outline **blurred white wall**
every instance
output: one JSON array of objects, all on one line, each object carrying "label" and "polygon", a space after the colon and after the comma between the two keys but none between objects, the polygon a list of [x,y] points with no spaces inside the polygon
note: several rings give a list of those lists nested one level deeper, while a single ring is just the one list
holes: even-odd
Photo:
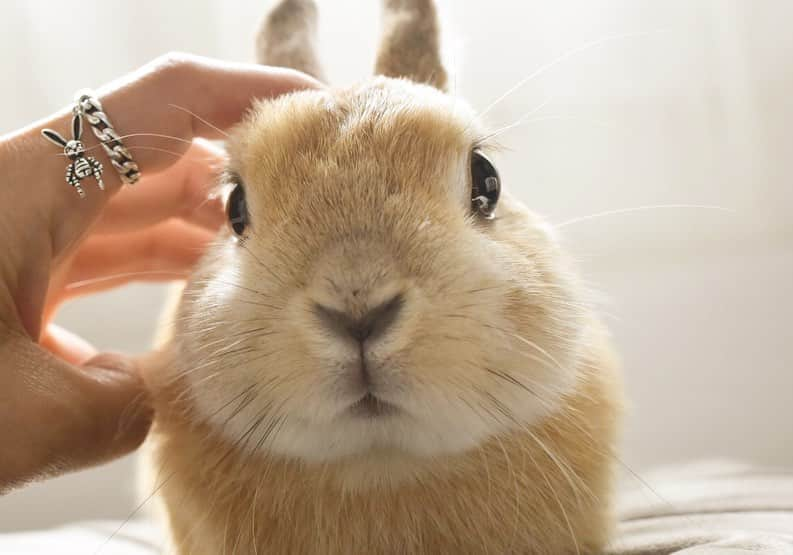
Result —
[{"label": "blurred white wall", "polygon": [[[505,149],[497,158],[506,185],[556,225],[588,215],[642,206],[703,205],[727,208],[655,208],[595,217],[560,226],[559,232],[578,259],[586,281],[602,294],[602,306],[622,353],[631,407],[622,459],[639,473],[650,465],[707,456],[731,456],[764,463],[793,466],[793,218],[793,35],[789,29],[793,6],[788,0],[651,0],[447,2],[443,2],[449,61],[456,74],[455,89],[480,110],[538,68],[547,68],[497,105],[486,116],[495,129],[507,125],[547,101],[527,122],[500,135]],[[155,1],[92,0],[75,3],[32,0],[3,3],[0,21],[0,134],[65,105],[76,89],[101,84],[171,49],[237,60],[251,60],[253,31],[268,2],[207,0]],[[41,526],[78,517],[127,517],[133,505],[133,461],[128,459],[106,467],[55,480],[0,498],[0,531]],[[106,349],[140,351],[147,347],[164,290],[153,286],[136,286],[68,305],[58,320]],[[376,1],[322,2],[321,52],[333,81],[345,84],[368,75],[378,26]]]}]

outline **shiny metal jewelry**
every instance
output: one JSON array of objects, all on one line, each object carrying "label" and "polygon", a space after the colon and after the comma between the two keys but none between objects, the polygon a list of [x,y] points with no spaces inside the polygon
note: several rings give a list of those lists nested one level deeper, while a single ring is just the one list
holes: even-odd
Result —
[{"label": "shiny metal jewelry", "polygon": [[67,167],[65,178],[67,183],[76,189],[81,198],[85,198],[86,195],[80,181],[90,176],[95,178],[101,191],[105,189],[102,177],[103,167],[101,163],[92,156],[86,156],[84,145],[80,140],[82,133],[82,112],[76,108],[73,110],[72,129],[73,139],[67,140],[59,133],[51,129],[43,129],[41,133],[45,139],[63,148],[64,153],[71,162]]},{"label": "shiny metal jewelry", "polygon": [[112,164],[119,174],[122,181],[126,184],[135,184],[140,178],[140,171],[131,154],[125,146],[113,127],[99,100],[89,91],[82,91],[77,94],[77,107],[91,125],[93,133],[100,141]]}]

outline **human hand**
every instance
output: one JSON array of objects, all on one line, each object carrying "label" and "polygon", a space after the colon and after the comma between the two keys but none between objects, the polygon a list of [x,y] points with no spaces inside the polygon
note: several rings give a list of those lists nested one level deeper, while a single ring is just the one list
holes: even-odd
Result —
[{"label": "human hand", "polygon": [[[44,127],[69,135],[71,108],[0,139],[0,307],[0,493],[26,482],[107,461],[135,449],[146,436],[151,417],[146,391],[131,359],[118,355],[100,354],[86,341],[51,324],[57,307],[66,299],[107,289],[135,280],[164,280],[184,277],[223,221],[221,200],[208,197],[208,186],[223,156],[217,149],[195,137],[217,138],[240,119],[254,98],[270,97],[296,89],[319,87],[314,79],[292,70],[223,62],[183,55],[163,57],[95,93],[143,173],[139,184],[121,189],[120,179],[89,129],[82,134],[87,151],[103,163],[106,192],[99,191],[90,178],[84,182],[87,197],[83,200],[63,179],[68,160],[39,134]],[[119,316],[108,314],[108,327]]]}]

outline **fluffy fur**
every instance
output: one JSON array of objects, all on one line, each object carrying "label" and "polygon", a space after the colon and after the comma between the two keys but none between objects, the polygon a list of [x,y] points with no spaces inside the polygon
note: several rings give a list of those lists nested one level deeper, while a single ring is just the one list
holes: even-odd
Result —
[{"label": "fluffy fur", "polygon": [[[479,218],[470,211],[470,159],[472,148],[487,148],[479,122],[468,106],[433,87],[381,76],[347,89],[301,92],[260,103],[233,136],[229,173],[244,184],[251,221],[242,239],[223,231],[186,286],[169,334],[147,375],[156,396],[157,417],[150,441],[151,485],[157,489],[176,553],[306,553],[596,553],[610,531],[611,466],[621,397],[606,339],[546,225],[508,194],[503,194],[494,221]],[[318,303],[357,317],[399,293],[404,304],[391,328],[364,349],[369,373],[361,379],[361,347],[331,334],[315,310]],[[368,392],[390,406],[385,413],[362,415],[350,409]],[[414,67],[407,74],[438,86],[438,72]],[[437,38],[425,43],[433,55],[416,59],[418,66],[437,58]],[[385,2],[386,6],[414,4],[427,11],[432,3]],[[410,58],[377,66],[404,67]],[[295,54],[294,63],[311,58],[304,52]]]}]

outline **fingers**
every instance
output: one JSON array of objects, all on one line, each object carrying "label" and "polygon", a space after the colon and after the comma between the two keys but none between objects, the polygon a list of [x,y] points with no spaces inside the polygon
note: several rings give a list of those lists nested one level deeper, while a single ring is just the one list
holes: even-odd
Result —
[{"label": "fingers", "polygon": [[65,285],[60,298],[54,300],[56,304],[66,299],[115,287],[134,281],[147,280],[161,281],[185,276],[198,260],[214,237],[215,233],[182,222],[173,220],[155,225],[142,231],[122,234],[92,236],[81,245],[64,280]]},{"label": "fingers", "polygon": [[[226,130],[239,121],[257,98],[267,98],[293,90],[321,86],[317,81],[296,71],[248,64],[235,64],[182,55],[159,59],[131,75],[98,90],[96,94],[115,129],[131,152],[144,177],[150,177],[176,164],[188,150],[194,137],[225,138]],[[16,223],[23,227],[31,214],[44,214],[48,221],[43,225],[51,232],[53,256],[62,257],[98,218],[110,199],[120,190],[120,179],[92,133],[83,133],[87,156],[93,156],[104,165],[105,191],[100,191],[92,176],[82,182],[87,197],[80,199],[75,190],[63,181],[69,161],[55,146],[40,137],[43,127],[67,132],[71,119],[71,112],[65,108],[60,113],[3,140],[8,160],[5,166],[13,170],[7,177],[8,186],[0,197],[29,205]],[[31,185],[35,185],[35,194],[31,194]]]},{"label": "fingers", "polygon": [[[198,81],[204,83],[203,94],[194,95],[180,100],[186,104],[180,104],[201,118],[194,117],[192,122],[197,135],[208,137],[223,138],[227,129],[239,121],[241,116],[251,105],[253,99],[270,98],[297,90],[323,88],[322,84],[311,76],[292,69],[241,63],[232,63],[201,57],[191,57],[189,62],[197,66]],[[211,122],[217,129],[206,131],[207,124],[203,120]]]},{"label": "fingers", "polygon": [[9,365],[0,378],[0,435],[3,439],[3,447],[0,451],[0,493],[36,479],[56,475],[108,461],[131,451],[139,446],[148,431],[152,415],[146,390],[136,368],[127,360],[118,356],[100,355],[81,367],[71,365],[47,352],[20,334],[3,331],[0,340],[0,355]]},{"label": "fingers", "polygon": [[111,84],[97,92],[116,130],[123,138],[125,144],[152,147],[136,152],[134,156],[144,173],[159,171],[175,163],[174,155],[162,150],[185,152],[193,138],[226,139],[230,128],[240,121],[256,100],[270,98],[293,91],[321,87],[319,82],[307,75],[290,69],[222,61],[193,55],[173,54],[156,60],[140,69],[136,74]]},{"label": "fingers", "polygon": [[70,363],[78,365],[84,363],[96,355],[97,351],[89,342],[77,335],[55,324],[49,324],[46,329],[40,341],[40,345],[50,352]]},{"label": "fingers", "polygon": [[[69,299],[108,290],[133,282],[158,282],[186,279],[191,269],[200,258],[216,234],[178,220],[170,220],[138,232],[91,236],[80,245],[69,264],[54,274],[43,309],[38,315],[45,328],[51,323],[59,306]],[[42,344],[51,351],[75,363],[83,360],[62,344],[63,330],[49,330],[42,338]],[[75,353],[81,354],[84,350],[76,348]],[[74,343],[69,337],[69,344]]]},{"label": "fingers", "polygon": [[65,302],[71,299],[107,291],[132,283],[158,283],[188,279],[189,275],[187,271],[163,271],[136,272],[122,273],[74,283],[70,284],[56,296],[53,297],[45,312],[44,321],[48,323],[54,318],[59,307]]},{"label": "fingers", "polygon": [[[239,121],[257,98],[266,98],[289,91],[322,86],[313,79],[296,71],[248,64],[229,64],[191,56],[172,56],[158,60],[96,92],[116,131],[135,153],[134,157],[145,177],[150,178],[178,163],[196,136],[223,137],[229,127]],[[38,337],[41,329],[41,317],[52,264],[68,258],[120,188],[120,180],[92,133],[83,133],[87,156],[93,156],[105,166],[103,177],[107,189],[101,192],[92,176],[82,182],[87,194],[84,200],[64,180],[70,160],[53,145],[41,137],[42,128],[51,128],[67,134],[73,117],[69,106],[57,114],[16,133],[0,138],[0,167],[4,168],[4,186],[0,188],[0,204],[5,232],[4,239],[12,252],[3,253],[28,277],[13,284],[10,292],[16,304],[16,313],[31,337]],[[192,168],[193,164],[183,163],[185,169],[151,181],[153,189],[172,182],[183,183],[183,196],[179,197],[179,184],[165,194],[168,210],[154,211],[160,200],[156,196],[134,202],[132,189],[118,205],[121,215],[103,222],[105,229],[120,231],[146,225],[133,217],[152,209],[151,221],[163,221],[169,209],[177,217],[188,211],[186,219],[208,228],[215,224],[217,201],[203,205],[192,196],[208,170]],[[181,204],[187,194],[191,208],[186,210]],[[29,238],[32,233],[41,233],[42,237]]]},{"label": "fingers", "polygon": [[[69,299],[108,290],[133,282],[158,282],[185,279],[214,237],[215,233],[175,220],[171,220],[138,232],[122,234],[92,236],[81,244],[68,267],[53,277],[43,311],[40,316],[45,328],[51,322],[59,306]],[[60,347],[51,336],[43,338],[48,349],[60,355],[68,352]],[[66,356],[69,361],[78,362],[77,358]]]},{"label": "fingers", "polygon": [[163,172],[145,177],[134,187],[124,189],[108,203],[93,231],[97,233],[122,233],[138,230],[172,218],[180,218],[192,224],[214,231],[224,222],[223,201],[219,198],[209,198],[210,191],[225,158],[223,151],[210,143],[199,139],[195,141],[179,161]]},{"label": "fingers", "polygon": [[230,128],[240,121],[256,100],[270,98],[296,90],[321,87],[320,83],[305,74],[289,69],[221,61],[192,55],[169,55],[144,66],[138,73],[120,83],[116,82],[97,92],[117,131],[128,146],[147,147],[133,154],[143,174],[161,171],[176,162],[173,152],[185,153],[193,138],[226,139]]}]

